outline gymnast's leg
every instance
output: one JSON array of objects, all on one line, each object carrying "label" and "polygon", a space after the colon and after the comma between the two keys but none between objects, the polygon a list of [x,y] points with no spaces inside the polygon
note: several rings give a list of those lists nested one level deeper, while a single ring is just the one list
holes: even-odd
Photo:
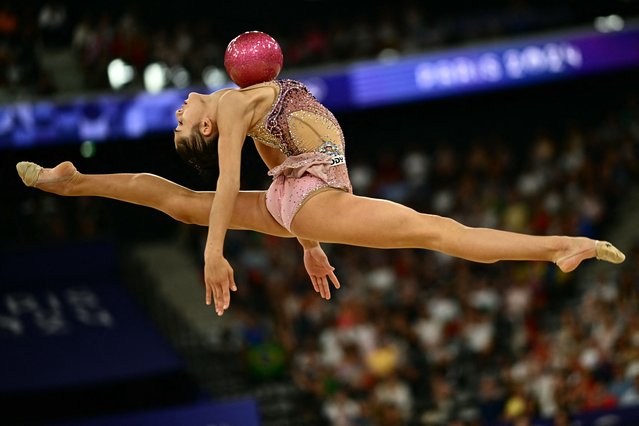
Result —
[{"label": "gymnast's leg", "polygon": [[583,260],[596,256],[618,264],[626,257],[611,245],[600,247],[605,243],[582,237],[554,236],[536,236],[493,229],[467,227],[449,218],[421,213],[400,204],[386,200],[358,196],[339,190],[327,190],[314,195],[304,203],[292,221],[291,228],[294,234],[300,238],[375,248],[415,248],[430,249],[468,260],[484,263],[491,263],[502,260],[554,261],[565,272],[573,271]]},{"label": "gymnast's leg", "polygon": [[[153,208],[163,212],[175,219],[184,223],[208,226],[210,208],[216,193],[194,191],[156,175],[145,173],[81,174],[70,161],[61,163],[52,169],[45,168],[39,169],[36,164],[24,162],[18,163],[17,170],[26,185],[33,186],[44,191],[65,196],[99,196]],[[241,191],[236,200],[231,222],[231,229],[251,230],[281,237],[293,237],[290,233],[275,221],[266,209],[265,191]]]}]

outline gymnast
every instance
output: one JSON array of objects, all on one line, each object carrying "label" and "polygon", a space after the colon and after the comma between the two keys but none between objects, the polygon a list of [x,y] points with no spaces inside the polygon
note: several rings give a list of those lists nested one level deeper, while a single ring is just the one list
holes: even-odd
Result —
[{"label": "gymnast", "polygon": [[[51,169],[26,161],[17,164],[17,171],[25,185],[64,196],[101,196],[158,209],[179,221],[208,227],[204,256],[205,303],[214,304],[217,315],[221,315],[229,308],[231,291],[237,290],[232,267],[225,258],[223,250],[226,233],[228,229],[250,230],[279,237],[296,238],[303,247],[305,266],[315,290],[324,298],[330,299],[329,281],[338,289],[340,284],[319,242],[388,249],[413,248],[433,250],[474,262],[489,263],[500,261],[552,261],[564,272],[571,272],[589,257],[619,264],[626,256],[609,242],[570,236],[537,236],[495,229],[467,227],[450,218],[418,212],[402,204],[353,194],[347,168],[344,134],[333,113],[317,100],[302,82],[288,79],[274,79],[242,88],[224,88],[209,94],[190,93],[176,113],[177,125],[174,131],[175,148],[182,159],[201,171],[216,161],[219,171],[215,191],[197,192],[153,174],[82,174],[68,160]],[[252,139],[273,180],[267,191],[240,191],[241,150],[248,136]]]}]

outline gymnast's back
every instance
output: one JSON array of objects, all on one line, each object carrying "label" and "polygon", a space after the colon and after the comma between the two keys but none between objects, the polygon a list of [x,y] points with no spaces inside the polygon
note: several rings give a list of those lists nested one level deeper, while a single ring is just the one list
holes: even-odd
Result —
[{"label": "gymnast's back", "polygon": [[313,152],[322,152],[335,155],[344,155],[344,137],[341,127],[331,111],[321,104],[304,84],[296,80],[285,79],[266,82],[264,85],[272,85],[276,92],[275,98],[271,107],[260,121],[249,131],[248,136],[261,143],[280,150],[288,157]]}]

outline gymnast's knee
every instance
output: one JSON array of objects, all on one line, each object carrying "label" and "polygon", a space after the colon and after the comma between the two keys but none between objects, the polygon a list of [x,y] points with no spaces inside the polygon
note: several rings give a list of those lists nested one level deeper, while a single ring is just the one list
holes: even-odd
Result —
[{"label": "gymnast's knee", "polygon": [[425,246],[424,248],[440,251],[444,251],[459,238],[458,231],[465,227],[458,222],[448,217],[419,213],[420,217],[425,224],[421,228],[420,239]]}]

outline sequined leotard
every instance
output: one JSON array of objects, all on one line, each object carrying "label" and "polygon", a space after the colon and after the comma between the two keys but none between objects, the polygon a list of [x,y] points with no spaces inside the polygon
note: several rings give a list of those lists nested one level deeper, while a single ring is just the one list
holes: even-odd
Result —
[{"label": "sequined leotard", "polygon": [[267,84],[275,84],[279,91],[269,112],[247,134],[256,141],[278,149],[288,157],[283,163],[269,171],[269,175],[274,177],[267,193],[267,207],[276,220],[289,230],[293,218],[299,209],[310,196],[323,189],[336,188],[352,193],[352,188],[349,178],[344,153],[345,144],[342,130],[332,112],[319,102],[303,83],[293,80],[275,80]]}]

